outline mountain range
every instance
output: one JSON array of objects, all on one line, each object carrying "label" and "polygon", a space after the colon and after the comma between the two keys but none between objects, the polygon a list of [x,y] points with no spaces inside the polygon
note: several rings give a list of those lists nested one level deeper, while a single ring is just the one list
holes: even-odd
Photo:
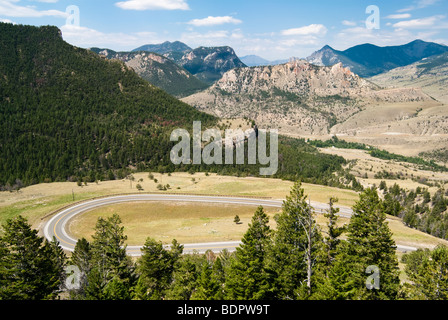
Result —
[{"label": "mountain range", "polygon": [[221,78],[224,73],[234,68],[247,67],[238,57],[233,49],[229,46],[215,47],[199,47],[195,49],[192,49],[182,42],[177,41],[175,42],[165,42],[161,44],[151,44],[142,46],[133,50],[134,51],[146,51],[160,54],[169,59],[195,76],[200,80],[210,85]]},{"label": "mountain range", "polygon": [[404,45],[381,47],[370,44],[364,44],[352,47],[344,51],[338,51],[327,45],[306,58],[307,61],[313,64],[321,66],[330,66],[340,62],[346,67],[350,68],[353,72],[363,77],[371,77],[398,67],[405,66],[431,56],[441,54],[448,51],[448,46],[430,42],[426,42],[421,40],[416,40]]},{"label": "mountain range", "polygon": [[127,66],[131,68],[140,76],[152,84],[164,90],[168,93],[177,97],[183,97],[204,89],[209,86],[201,81],[186,70],[169,59],[159,54],[147,51],[117,52],[109,49],[91,48],[89,49],[107,59],[115,59],[124,62]]}]

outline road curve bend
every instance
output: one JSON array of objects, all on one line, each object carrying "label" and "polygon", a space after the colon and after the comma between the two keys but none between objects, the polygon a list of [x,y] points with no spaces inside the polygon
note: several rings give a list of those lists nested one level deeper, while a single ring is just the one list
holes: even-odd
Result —
[{"label": "road curve bend", "polygon": [[[123,195],[113,196],[91,200],[76,204],[62,210],[49,219],[43,227],[44,236],[50,241],[55,237],[63,249],[69,251],[73,251],[75,247],[77,240],[70,236],[66,230],[68,222],[76,216],[99,207],[128,202],[145,201],[189,202],[209,203],[218,204],[234,204],[252,206],[275,207],[282,208],[283,200],[275,200],[237,197],[217,196],[187,195],[161,194],[131,194],[129,195]],[[220,242],[206,243],[184,244],[184,253],[191,253],[195,251],[201,253],[208,251],[220,252],[224,250],[233,251],[242,243],[238,241],[234,242]],[[127,253],[132,256],[141,256],[141,246],[127,246]],[[312,206],[317,213],[325,212],[329,205],[315,202],[311,202]],[[350,218],[353,212],[350,208],[344,207],[340,207],[339,215]],[[397,245],[397,249],[401,251],[413,251],[417,248]]]}]

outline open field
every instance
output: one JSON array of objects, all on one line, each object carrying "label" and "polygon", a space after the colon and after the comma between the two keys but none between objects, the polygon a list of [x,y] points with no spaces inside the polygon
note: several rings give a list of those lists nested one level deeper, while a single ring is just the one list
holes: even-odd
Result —
[{"label": "open field", "polygon": [[[416,102],[372,104],[366,107],[343,122],[333,126],[328,134],[320,135],[302,135],[301,137],[313,139],[326,140],[335,134],[341,139],[351,142],[358,142],[368,144],[387,151],[408,156],[417,156],[420,152],[424,152],[439,149],[448,144],[448,107],[441,102],[433,100],[434,101]],[[294,132],[281,132],[288,135],[295,136]]]},{"label": "open field", "polygon": [[[76,217],[69,223],[68,230],[76,238],[84,237],[90,241],[94,232],[93,227],[99,217],[110,217],[115,213],[119,215],[123,222],[129,245],[142,245],[148,236],[168,244],[174,239],[182,243],[194,243],[228,241],[240,241],[256,209],[256,206],[242,206],[226,204],[180,203],[153,202],[127,203],[99,208]],[[265,212],[270,216],[271,226],[273,223],[273,217],[275,213],[279,212],[279,208],[264,208]],[[240,224],[234,223],[234,218],[237,214],[241,220]]]},{"label": "open field", "polygon": [[[443,186],[447,186],[448,178],[448,172],[436,172],[421,170],[418,165],[413,164],[380,159],[371,156],[364,150],[346,149],[330,148],[320,149],[321,152],[341,156],[350,161],[354,161],[351,167],[351,173],[358,177],[361,183],[365,186],[379,185],[381,181],[385,181],[388,187],[392,186],[396,183],[401,187],[408,190],[416,189],[417,187],[426,188],[432,193],[436,192],[438,188],[435,186],[431,187],[424,183],[429,183],[433,184],[437,183]],[[396,175],[400,175],[403,179],[376,179],[374,175],[384,171],[390,172]]]},{"label": "open field", "polygon": [[[128,237],[127,245],[142,245],[149,236],[168,245],[174,238],[181,243],[236,241],[241,240],[249,225],[256,207],[250,206],[180,203],[155,202],[137,202],[107,206],[92,210],[74,218],[69,224],[68,228],[71,235],[77,238],[84,237],[90,240],[94,232],[95,223],[99,217],[106,218],[118,213],[122,220],[125,233]],[[388,217],[388,222],[396,242],[401,245],[416,247],[434,247],[440,244],[448,245],[448,242],[404,226],[399,218]],[[264,208],[270,219],[270,225],[273,230],[277,227],[274,218],[275,214],[281,211],[277,208]],[[327,220],[322,214],[316,214],[316,221],[325,233]],[[340,217],[339,225],[350,223],[348,218]],[[238,225],[234,223],[234,216],[238,214],[242,221]]]},{"label": "open field", "polygon": [[[211,174],[207,176],[201,173],[197,173],[193,175],[186,173],[174,173],[170,176],[158,174],[154,174],[157,183],[148,178],[148,173],[136,173],[134,181],[126,180],[104,181],[97,183],[91,183],[86,186],[79,187],[75,182],[66,182],[35,185],[22,189],[18,192],[0,192],[0,224],[7,219],[21,214],[28,219],[36,229],[42,223],[41,219],[50,213],[73,202],[73,198],[78,201],[106,195],[133,193],[138,192],[135,185],[140,184],[145,192],[164,192],[157,189],[158,184],[164,185],[169,184],[171,189],[166,192],[177,193],[265,197],[283,200],[290,192],[293,182],[276,179],[252,178],[248,177],[242,178]],[[302,185],[311,200],[326,203],[331,195],[339,198],[339,205],[352,206],[358,198],[358,194],[354,191],[307,184]]]}]

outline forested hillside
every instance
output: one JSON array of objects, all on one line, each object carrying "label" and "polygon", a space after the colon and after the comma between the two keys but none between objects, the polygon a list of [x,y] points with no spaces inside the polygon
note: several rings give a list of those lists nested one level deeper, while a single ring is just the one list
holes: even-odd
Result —
[{"label": "forested hillside", "polygon": [[[105,60],[93,52],[71,46],[64,42],[57,27],[34,27],[0,23],[0,169],[0,190],[10,190],[37,183],[59,181],[80,181],[91,182],[125,177],[130,170],[175,171],[210,171],[222,174],[259,175],[259,166],[236,165],[193,166],[189,165],[175,166],[170,161],[169,153],[175,143],[169,141],[169,135],[174,128],[191,128],[193,121],[201,121],[204,129],[217,126],[216,118],[198,111],[146,82],[122,62]],[[360,189],[354,177],[342,172],[343,157],[318,154],[317,149],[308,145],[302,140],[280,138],[279,155],[279,170],[275,177]],[[334,175],[337,170],[343,174]]]},{"label": "forested hillside", "polygon": [[169,141],[169,129],[176,127],[190,127],[195,120],[214,124],[214,118],[199,112],[146,82],[121,62],[104,60],[92,52],[72,46],[63,41],[59,30],[55,27],[35,27],[0,23],[0,173],[0,186],[19,186],[48,181],[63,181],[88,177],[92,180],[100,178],[112,178],[115,170],[132,166],[143,169],[149,166],[154,168],[169,163],[169,151],[172,146]]}]

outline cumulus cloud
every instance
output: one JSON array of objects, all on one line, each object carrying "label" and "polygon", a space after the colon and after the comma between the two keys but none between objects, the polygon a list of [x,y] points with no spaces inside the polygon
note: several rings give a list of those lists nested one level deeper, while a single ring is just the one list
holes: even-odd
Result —
[{"label": "cumulus cloud", "polygon": [[290,36],[301,35],[301,36],[308,35],[324,35],[327,33],[327,29],[324,25],[320,24],[313,24],[306,26],[302,27],[289,29],[281,31],[281,34],[286,36]]},{"label": "cumulus cloud", "polygon": [[147,10],[188,10],[190,9],[188,5],[185,0],[129,0],[125,1],[117,2],[115,5],[120,8],[126,10],[136,10],[140,11]]},{"label": "cumulus cloud", "polygon": [[71,25],[65,25],[60,28],[61,29],[64,40],[73,45],[84,48],[95,47],[107,48],[118,51],[124,51],[131,50],[141,45],[149,43],[160,43],[166,40],[159,38],[157,34],[153,32],[120,33],[107,33],[86,27]]},{"label": "cumulus cloud", "polygon": [[394,24],[393,27],[396,28],[412,29],[413,28],[429,28],[434,26],[441,20],[446,16],[439,15],[435,15],[437,16],[426,17],[428,18],[414,19],[405,21],[401,21]]},{"label": "cumulus cloud", "polygon": [[188,24],[193,25],[198,27],[203,26],[211,26],[227,24],[239,24],[243,22],[230,16],[216,16],[218,17],[209,16],[209,17],[201,19],[194,19],[188,22]]}]

